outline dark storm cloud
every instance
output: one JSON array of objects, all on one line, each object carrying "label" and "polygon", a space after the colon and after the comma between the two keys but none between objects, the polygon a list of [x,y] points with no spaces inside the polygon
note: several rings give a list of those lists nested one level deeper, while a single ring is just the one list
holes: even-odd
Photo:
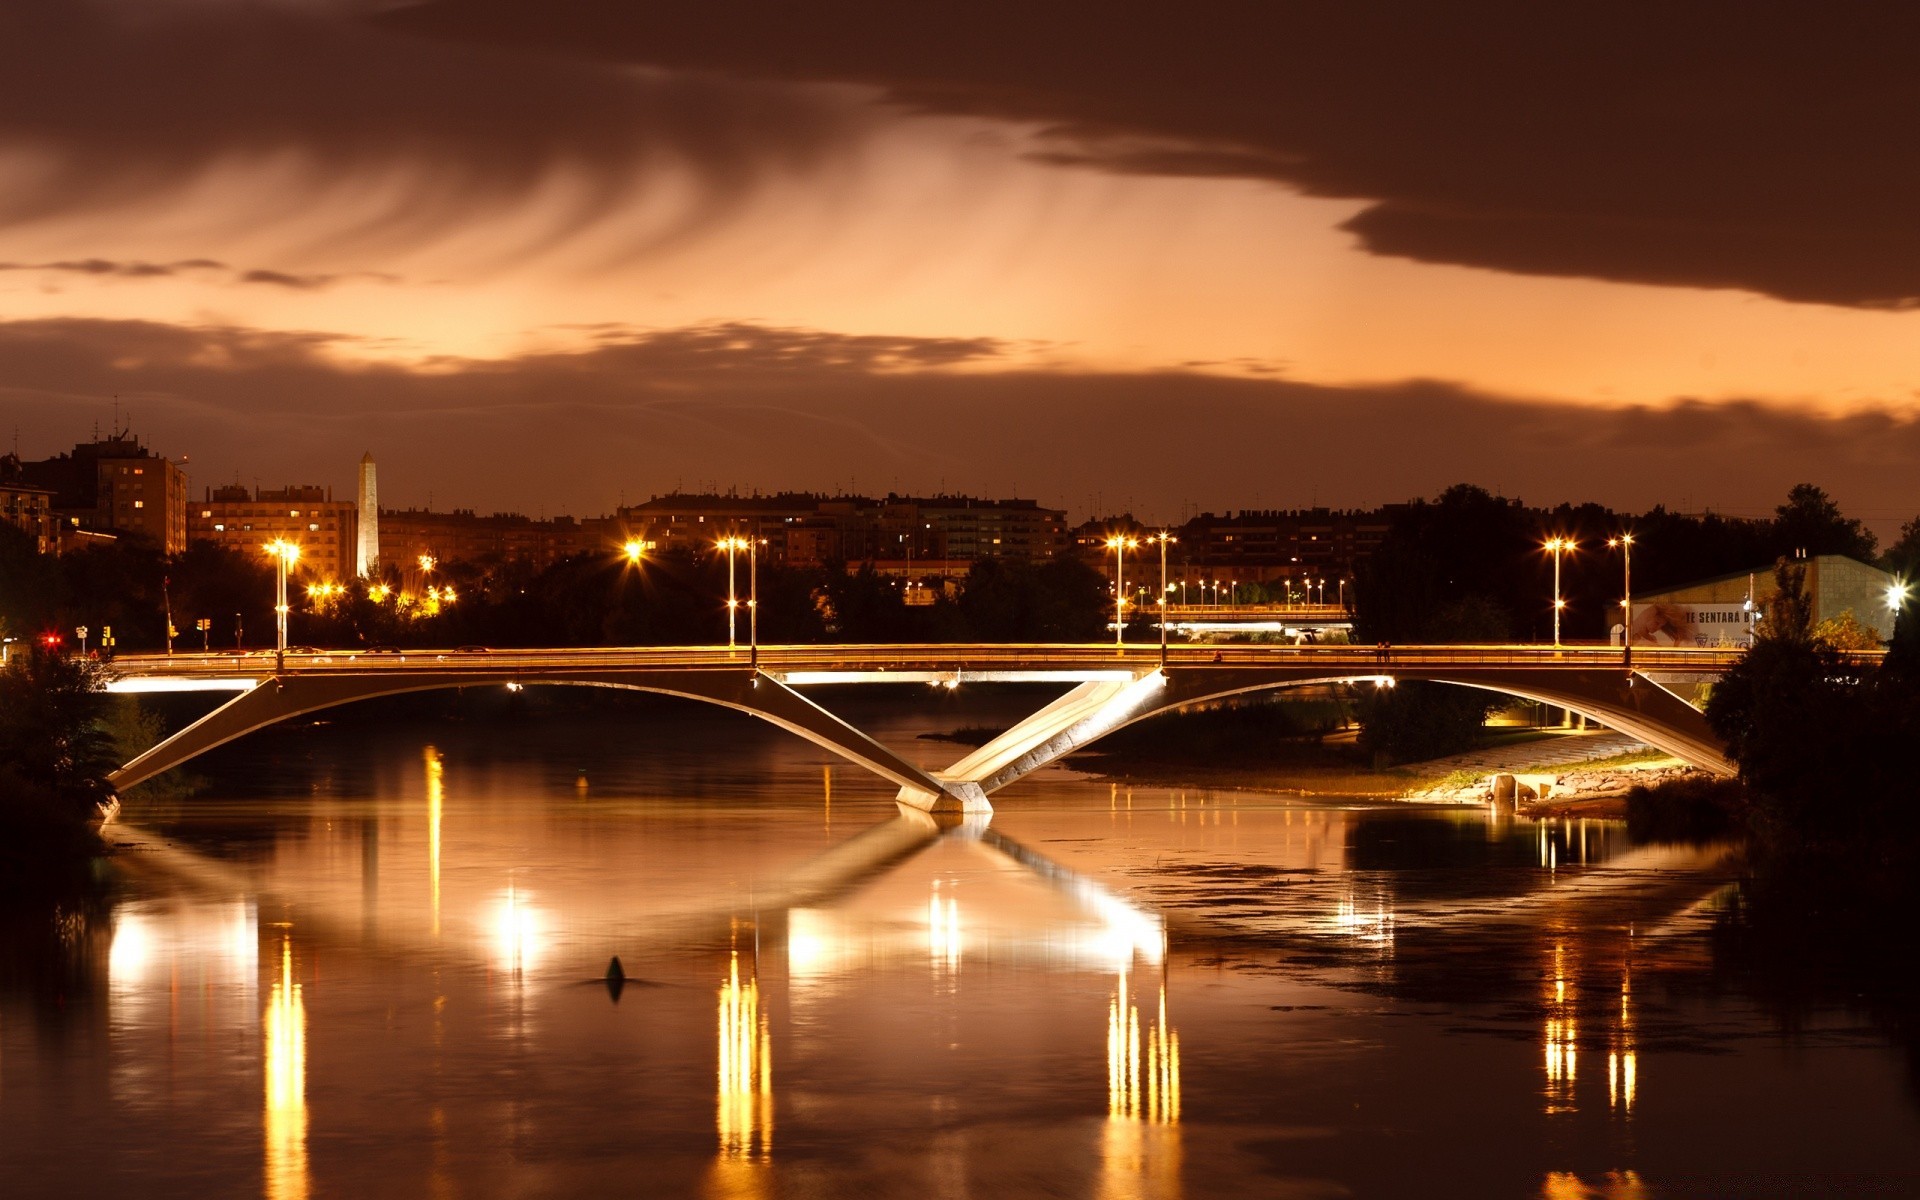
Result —
[{"label": "dark storm cloud", "polygon": [[1312,194],[1373,202],[1349,227],[1372,252],[1519,272],[1751,289],[1796,301],[1906,308],[1920,297],[1920,153],[1920,8],[1913,5],[1552,4],[1531,0],[1468,0],[1445,4],[1207,0],[1139,7],[1037,0],[826,0],[822,3],[639,4],[624,0],[528,5],[518,0],[429,0],[384,18],[407,28],[514,45],[541,44],[608,59],[768,78],[868,82],[915,108],[1043,121],[1046,157],[1119,171],[1256,177],[1285,181]]},{"label": "dark storm cloud", "polygon": [[51,453],[81,438],[116,395],[145,438],[217,477],[344,481],[361,451],[373,448],[394,502],[468,506],[593,513],[679,485],[1021,492],[1083,511],[1097,506],[1174,517],[1188,502],[1213,508],[1373,503],[1429,494],[1467,479],[1541,502],[1590,498],[1622,506],[1677,505],[1763,512],[1802,479],[1824,482],[1850,510],[1888,528],[1914,515],[1911,464],[1920,458],[1920,421],[1876,411],[1833,417],[1727,400],[1607,411],[1495,398],[1436,381],[1350,389],[1189,373],[1086,374],[1004,369],[1006,347],[990,340],[855,336],[734,324],[648,332],[608,327],[589,332],[586,348],[492,361],[440,360],[419,368],[343,364],[341,352],[365,349],[350,338],[93,319],[0,323],[0,391],[30,453]]},{"label": "dark storm cloud", "polygon": [[571,210],[555,219],[568,228],[638,198],[655,166],[690,170],[701,192],[697,219],[712,217],[770,173],[818,165],[846,132],[847,112],[785,87],[753,86],[416,38],[345,19],[322,6],[227,2],[109,4],[104,0],[8,0],[0,6],[0,151],[19,158],[0,196],[0,223],[152,203],[201,180],[213,168],[240,164],[287,171],[296,193],[257,196],[263,221],[339,198],[342,184],[379,188],[388,199],[348,233],[405,236],[439,231],[448,220],[526,201],[559,178],[571,186]]}]

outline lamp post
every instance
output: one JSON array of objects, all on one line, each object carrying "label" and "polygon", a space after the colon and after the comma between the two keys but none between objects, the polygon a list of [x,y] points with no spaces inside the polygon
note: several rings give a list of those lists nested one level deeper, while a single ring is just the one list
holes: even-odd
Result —
[{"label": "lamp post", "polygon": [[1116,534],[1107,539],[1106,545],[1115,551],[1116,559],[1115,595],[1116,623],[1116,654],[1121,653],[1123,648],[1126,598],[1124,579],[1124,553],[1127,548],[1138,546],[1138,540]]},{"label": "lamp post", "polygon": [[728,649],[736,649],[736,625],[738,604],[735,568],[737,550],[750,547],[747,540],[735,534],[730,534],[718,540],[717,546],[726,552],[728,565],[728,597],[727,602],[728,624]]},{"label": "lamp post", "polygon": [[1159,600],[1160,610],[1160,665],[1164,668],[1167,662],[1168,646],[1168,628],[1170,586],[1168,582],[1168,546],[1179,540],[1164,529],[1147,540],[1159,543],[1161,583]]},{"label": "lamp post", "polygon": [[1554,567],[1553,612],[1553,645],[1558,649],[1561,645],[1561,616],[1566,604],[1561,592],[1561,560],[1564,553],[1572,550],[1577,546],[1573,539],[1556,536],[1547,540],[1543,547],[1553,555]]},{"label": "lamp post", "polygon": [[750,645],[750,666],[757,673],[758,644],[757,639],[757,549],[760,540],[757,530],[748,542],[750,574],[749,621]]},{"label": "lamp post", "polygon": [[1631,667],[1631,548],[1635,540],[1631,533],[1624,533],[1607,541],[1609,548],[1620,548],[1623,553],[1623,570],[1624,582],[1622,635],[1623,647],[1623,664]]},{"label": "lamp post", "polygon": [[296,544],[279,538],[267,543],[266,550],[276,561],[276,673],[284,671],[284,657],[287,649],[289,608],[287,593],[288,572],[291,566],[300,557],[300,547]]}]

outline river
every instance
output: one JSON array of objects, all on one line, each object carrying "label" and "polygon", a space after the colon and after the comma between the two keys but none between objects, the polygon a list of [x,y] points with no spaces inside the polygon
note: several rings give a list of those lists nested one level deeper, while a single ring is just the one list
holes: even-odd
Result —
[{"label": "river", "polygon": [[[751,719],[671,701],[421,711],[401,706],[258,735],[205,758],[199,795],[132,808],[106,898],[58,911],[56,937],[19,920],[0,1006],[0,1190],[7,1196],[489,1197],[611,1195],[751,1197],[1704,1196],[1920,1195],[1920,1113],[1903,1046],[1847,1007],[1817,1007],[1790,1022],[1716,966],[1713,933],[1738,885],[1734,847],[1635,846],[1617,823],[1520,821],[1475,809],[1363,805],[1252,790],[1125,787],[1056,767],[1001,792],[991,821],[943,825],[896,808],[889,787]],[[834,699],[877,736],[933,768],[961,752],[918,733],[1011,718],[1035,700],[901,691]]]}]

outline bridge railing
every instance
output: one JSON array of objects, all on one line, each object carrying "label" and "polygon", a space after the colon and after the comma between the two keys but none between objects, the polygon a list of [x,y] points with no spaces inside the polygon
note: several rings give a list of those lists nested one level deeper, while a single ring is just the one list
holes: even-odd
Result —
[{"label": "bridge railing", "polygon": [[[1347,675],[1392,674],[1419,668],[1480,667],[1551,668],[1623,666],[1621,649],[1607,646],[1470,645],[1370,646],[1225,645],[1168,647],[1169,665],[1255,667],[1307,666]],[[1118,651],[1111,645],[994,643],[990,644],[820,645],[761,646],[758,665],[766,671],[927,671],[1083,669],[1102,668],[1150,670],[1160,662],[1160,648],[1152,644],[1129,645]],[[747,648],[662,646],[563,649],[411,650],[400,652],[331,651],[286,654],[283,667],[289,673],[348,673],[418,671],[486,674],[605,668],[746,670],[753,660]],[[269,677],[279,665],[273,652],[245,654],[124,655],[112,661],[111,667],[122,676]],[[1723,649],[1634,648],[1634,669],[1659,672],[1718,672],[1738,661],[1743,651]],[[1878,651],[1851,656],[1861,666],[1877,661]]]}]

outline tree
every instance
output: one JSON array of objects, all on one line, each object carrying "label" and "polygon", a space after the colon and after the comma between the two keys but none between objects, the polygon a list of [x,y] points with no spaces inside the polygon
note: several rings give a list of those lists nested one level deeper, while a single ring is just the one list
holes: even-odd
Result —
[{"label": "tree", "polygon": [[1810,483],[1801,483],[1790,489],[1786,502],[1777,508],[1774,533],[1777,554],[1788,557],[1810,557],[1826,554],[1838,554],[1869,562],[1875,559],[1876,539],[1857,519],[1846,518],[1824,490]]},{"label": "tree", "polygon": [[1819,623],[1811,632],[1812,641],[1831,650],[1844,652],[1879,649],[1883,644],[1876,630],[1859,621],[1852,609],[1848,609],[1833,617]]},{"label": "tree", "polygon": [[1885,551],[1881,565],[1888,571],[1905,580],[1911,580],[1920,574],[1920,515],[1902,525],[1899,538]]}]

